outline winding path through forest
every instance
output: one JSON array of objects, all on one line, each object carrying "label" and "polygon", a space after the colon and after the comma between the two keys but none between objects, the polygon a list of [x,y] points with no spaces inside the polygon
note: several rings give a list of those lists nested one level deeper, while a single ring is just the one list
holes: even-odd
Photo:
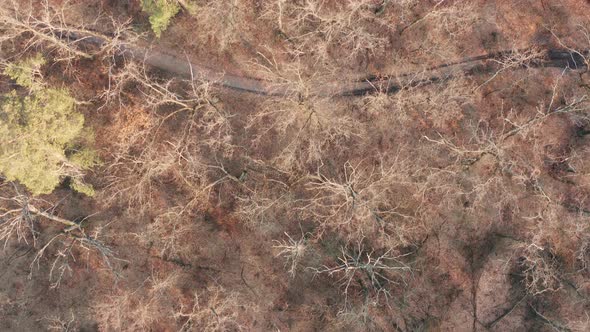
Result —
[{"label": "winding path through forest", "polygon": [[[375,91],[394,93],[405,87],[409,87],[445,81],[456,76],[457,72],[463,75],[472,75],[497,72],[502,69],[501,61],[515,55],[529,50],[508,50],[470,57],[428,68],[420,72],[403,74],[393,77],[384,76],[380,77],[369,77],[363,80],[349,82],[337,79],[312,85],[313,95],[324,97],[351,96],[362,95]],[[275,96],[283,96],[290,95],[296,92],[289,84],[280,85],[273,82],[255,78],[236,75],[207,67],[155,49],[134,45],[120,44],[117,54],[142,62],[147,65],[178,76],[189,79],[198,79],[211,82],[225,88],[262,95]],[[529,60],[524,64],[512,65],[513,69],[525,67],[530,68],[552,67],[575,70],[587,69],[587,63],[584,58],[590,55],[590,49],[579,52],[562,49],[546,49],[539,57]],[[91,36],[74,33],[69,33],[66,38],[84,43],[98,46],[108,43],[107,37],[101,37],[95,34]]]}]

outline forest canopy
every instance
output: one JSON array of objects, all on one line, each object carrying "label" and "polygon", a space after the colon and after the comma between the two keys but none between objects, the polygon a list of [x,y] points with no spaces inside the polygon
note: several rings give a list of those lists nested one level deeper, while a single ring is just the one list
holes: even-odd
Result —
[{"label": "forest canopy", "polygon": [[590,331],[590,1],[313,0],[0,0],[0,331],[302,331],[399,332],[422,331]]}]

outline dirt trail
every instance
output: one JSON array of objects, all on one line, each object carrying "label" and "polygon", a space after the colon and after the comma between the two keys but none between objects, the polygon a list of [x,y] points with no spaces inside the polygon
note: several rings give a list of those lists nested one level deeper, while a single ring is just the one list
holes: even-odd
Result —
[{"label": "dirt trail", "polygon": [[[382,91],[388,93],[394,93],[405,87],[409,87],[446,81],[460,73],[464,75],[471,75],[491,73],[501,69],[500,60],[509,57],[516,52],[521,52],[527,50],[509,50],[470,57],[428,68],[420,72],[402,74],[394,77],[369,77],[363,80],[347,82],[335,78],[331,81],[313,84],[311,90],[315,96],[326,97],[349,96],[362,95],[376,91]],[[190,62],[188,59],[173,55],[151,48],[135,45],[122,45],[117,52],[122,56],[128,57],[177,76],[189,79],[198,79],[208,81],[223,87],[240,91],[269,96],[286,96],[298,92],[288,85],[278,85],[272,82],[255,78],[236,75]],[[581,53],[560,49],[547,49],[542,56],[527,63],[526,68],[540,68],[551,67],[575,70],[588,69],[584,57],[590,54],[590,50],[586,50]],[[107,37],[100,37],[96,35],[86,36],[76,33],[69,33],[67,38],[98,46],[107,43]],[[523,68],[514,65],[513,69]]]}]

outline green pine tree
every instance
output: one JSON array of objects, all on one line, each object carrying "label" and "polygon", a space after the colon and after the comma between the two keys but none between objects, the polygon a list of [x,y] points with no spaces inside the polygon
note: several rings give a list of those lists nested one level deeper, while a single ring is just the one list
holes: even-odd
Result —
[{"label": "green pine tree", "polygon": [[76,102],[66,89],[55,89],[44,86],[36,76],[45,61],[39,56],[9,65],[3,72],[24,89],[14,90],[0,97],[0,165],[0,171],[8,180],[21,182],[35,195],[51,193],[65,176],[71,176],[73,180],[73,188],[87,194],[93,194],[92,187],[82,182],[82,170],[95,166],[97,156],[90,150],[80,149],[85,152],[71,153],[69,152],[80,140],[84,125],[84,116],[76,111]]},{"label": "green pine tree", "polygon": [[149,20],[153,31],[158,38],[160,37],[162,32],[166,30],[170,23],[172,18],[180,11],[180,7],[176,0],[142,0],[141,5],[143,10],[150,15]]}]

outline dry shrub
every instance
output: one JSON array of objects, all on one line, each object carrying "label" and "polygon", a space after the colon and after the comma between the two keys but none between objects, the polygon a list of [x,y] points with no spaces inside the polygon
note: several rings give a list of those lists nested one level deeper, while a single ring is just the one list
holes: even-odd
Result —
[{"label": "dry shrub", "polygon": [[567,236],[575,243],[576,247],[574,250],[574,267],[578,273],[590,273],[590,225],[588,216],[584,216],[582,212],[579,216],[571,229],[567,231]]},{"label": "dry shrub", "polygon": [[[396,96],[390,94],[385,91],[375,91],[374,93],[368,94],[360,98],[356,101],[356,105],[362,109],[363,113],[366,113],[367,118],[372,119],[390,114],[395,113],[394,119],[402,118],[405,119],[407,114],[403,112],[394,112],[393,108]],[[377,126],[384,121],[379,122],[375,121]],[[390,125],[389,123],[386,125]]]},{"label": "dry shrub", "polygon": [[582,332],[590,330],[590,313],[587,312],[589,311],[584,311],[584,316],[581,320],[579,317],[572,318],[568,320],[567,325],[568,328],[575,332]]},{"label": "dry shrub", "polygon": [[475,3],[467,1],[460,1],[446,2],[443,0],[436,3],[432,8],[428,8],[420,17],[404,27],[401,31],[402,35],[407,43],[405,49],[417,51],[412,53],[413,62],[421,59],[423,63],[435,64],[433,61],[437,62],[441,60],[445,61],[456,58],[460,53],[459,47],[468,38],[474,24],[479,20],[477,6]]},{"label": "dry shrub", "polygon": [[570,173],[567,178],[576,183],[582,191],[589,192],[586,190],[590,189],[590,163],[586,162],[590,159],[590,148],[581,147],[572,151],[567,160],[567,164],[570,170]]},{"label": "dry shrub", "polygon": [[518,263],[522,272],[523,282],[528,293],[534,296],[542,294],[546,292],[556,292],[562,288],[562,283],[560,273],[562,269],[554,253],[549,249],[532,243],[524,248],[522,253],[518,259]]},{"label": "dry shrub", "polygon": [[137,213],[145,212],[150,209],[167,185],[174,184],[177,192],[184,192],[187,199],[182,201],[183,209],[205,208],[212,190],[217,186],[227,181],[236,181],[236,178],[227,171],[222,164],[209,164],[202,155],[203,151],[193,145],[187,144],[181,139],[176,141],[150,144],[137,154],[119,154],[107,168],[105,178],[107,183],[102,192],[102,196],[106,203],[119,202],[126,202],[129,208]]},{"label": "dry shrub", "polygon": [[[246,310],[242,300],[237,294],[227,291],[220,286],[209,286],[204,293],[195,292],[192,306],[182,306],[174,315],[175,319],[183,323],[179,331],[198,331],[211,332],[234,331],[241,331],[248,330],[247,326],[240,320],[240,311]],[[249,310],[255,310],[255,306],[250,305]]]},{"label": "dry shrub", "polygon": [[366,0],[327,1],[313,0],[288,1],[284,0],[275,0],[267,3],[263,18],[273,23],[279,32],[287,41],[288,52],[295,57],[305,57],[320,63],[324,66],[344,59],[344,63],[349,63],[361,55],[369,54],[374,55],[382,55],[387,43],[386,31],[390,30],[387,23],[375,15],[375,2]]},{"label": "dry shrub", "polygon": [[143,283],[140,287],[133,291],[122,289],[118,290],[116,295],[104,297],[92,306],[94,310],[96,320],[100,329],[107,331],[115,330],[119,331],[123,330],[130,331],[144,331],[154,329],[159,326],[174,325],[174,310],[180,298],[180,294],[177,291],[179,275],[174,272],[164,276],[154,274]]},{"label": "dry shrub", "polygon": [[177,159],[176,155],[171,151],[165,147],[160,147],[156,145],[150,145],[142,151],[138,153],[119,153],[110,163],[106,169],[104,180],[107,184],[101,192],[100,197],[107,204],[118,202],[126,202],[129,208],[141,214],[149,209],[155,200],[155,196],[157,192],[157,181],[166,176],[170,176],[173,169],[176,165]]},{"label": "dry shrub", "polygon": [[143,243],[159,251],[159,256],[167,260],[187,262],[192,258],[197,250],[195,240],[203,233],[199,223],[189,216],[187,211],[183,208],[175,207],[154,218],[153,222],[148,225],[146,232],[139,235]]},{"label": "dry shrub", "polygon": [[380,304],[376,304],[365,300],[365,303],[351,304],[348,309],[339,311],[331,317],[324,313],[326,322],[326,325],[323,327],[326,332],[353,331],[357,332],[364,331],[373,331],[380,330],[380,326],[375,322],[374,311],[378,308],[383,306]]},{"label": "dry shrub", "polygon": [[317,165],[329,150],[332,157],[345,155],[346,150],[358,145],[358,141],[364,134],[363,129],[356,120],[331,100],[320,99],[300,103],[292,100],[279,100],[270,103],[252,118],[253,122],[265,124],[256,129],[262,134],[253,141],[256,143],[261,140],[264,134],[269,134],[273,136],[282,138],[279,142],[275,142],[280,149],[273,159],[273,164],[280,169],[287,171],[305,169],[307,165]]},{"label": "dry shrub", "polygon": [[[115,112],[114,117],[113,124],[104,135],[108,135],[112,139],[109,143],[115,145],[113,150],[124,151],[129,151],[135,146],[146,143],[150,132],[157,126],[157,119],[152,112],[144,108],[137,106],[139,107],[122,107]],[[136,100],[133,104],[137,104],[140,100]]]},{"label": "dry shrub", "polygon": [[[133,89],[142,95],[141,103],[148,111],[139,113],[141,117],[129,116],[121,116],[111,131],[122,137],[119,142],[113,142],[115,149],[108,158],[103,195],[107,202],[118,200],[128,203],[129,207],[141,212],[149,208],[158,189],[157,184],[173,181],[179,186],[189,192],[193,203],[206,196],[218,181],[218,172],[222,170],[222,178],[228,175],[223,166],[218,165],[217,156],[228,156],[234,153],[233,132],[230,121],[231,115],[226,112],[222,103],[215,97],[209,83],[198,81],[183,82],[185,81],[159,79],[148,74],[144,69],[131,62],[113,77],[113,82],[103,96],[108,101],[119,100],[122,108],[127,102],[138,103],[138,100],[127,98],[128,90]],[[128,134],[128,127],[141,129]]]},{"label": "dry shrub", "polygon": [[251,188],[236,197],[238,204],[234,213],[247,227],[253,230],[264,233],[271,232],[281,227],[283,221],[288,221],[295,217],[293,209],[295,199],[289,189],[287,185],[275,180],[265,179],[254,179]]},{"label": "dry shrub", "polygon": [[[390,81],[390,86],[399,86],[400,90],[394,94],[390,94],[385,91],[386,85],[382,89],[358,99],[353,104],[358,110],[358,119],[370,125],[370,130],[366,130],[368,137],[372,142],[366,142],[367,147],[377,145],[395,149],[399,145],[411,141],[419,140],[422,134],[433,129],[444,133],[451,132],[456,136],[462,137],[459,133],[471,127],[465,125],[471,121],[471,116],[468,112],[470,105],[476,100],[470,91],[473,86],[471,82],[461,75],[456,76],[451,73],[447,73],[439,77],[432,73],[424,71],[409,75],[399,75]],[[432,151],[425,151],[424,145],[416,145],[414,154],[432,155]],[[426,164],[432,164],[432,159]]]},{"label": "dry shrub", "polygon": [[504,213],[510,213],[510,215],[517,215],[520,213],[519,208],[519,197],[518,190],[523,188],[512,183],[510,179],[502,176],[479,175],[473,174],[465,181],[463,189],[463,198],[466,206],[465,211],[483,225],[487,219],[490,223],[496,220],[502,221],[508,218]]},{"label": "dry shrub", "polygon": [[13,183],[5,183],[3,178],[1,178],[0,188],[2,195],[0,198],[0,243],[5,251],[10,241],[14,241],[29,244],[36,246],[39,234],[36,228],[38,228],[35,215],[30,212],[28,206],[31,202],[28,196],[21,194],[18,187]]},{"label": "dry shrub", "polygon": [[213,41],[220,51],[224,51],[228,49],[233,45],[241,41],[248,28],[247,24],[252,17],[248,14],[251,12],[252,4],[244,0],[191,0],[189,7],[190,14],[194,17],[198,32],[197,37],[206,41]]},{"label": "dry shrub", "polygon": [[79,325],[73,312],[74,311],[70,312],[70,317],[63,317],[60,315],[53,315],[45,318],[46,327],[48,331],[66,332],[77,331],[81,328],[77,325]]},{"label": "dry shrub", "polygon": [[434,84],[430,83],[431,78],[426,76],[426,71],[410,77],[401,77],[398,79],[403,89],[391,97],[393,101],[395,111],[405,117],[416,115],[420,118],[426,118],[432,125],[432,127],[438,130],[444,130],[448,128],[458,128],[465,115],[464,106],[474,101],[474,96],[471,91],[473,86],[466,78],[460,76],[454,77],[453,73],[449,74],[448,79],[444,76],[441,84],[436,83]]}]

